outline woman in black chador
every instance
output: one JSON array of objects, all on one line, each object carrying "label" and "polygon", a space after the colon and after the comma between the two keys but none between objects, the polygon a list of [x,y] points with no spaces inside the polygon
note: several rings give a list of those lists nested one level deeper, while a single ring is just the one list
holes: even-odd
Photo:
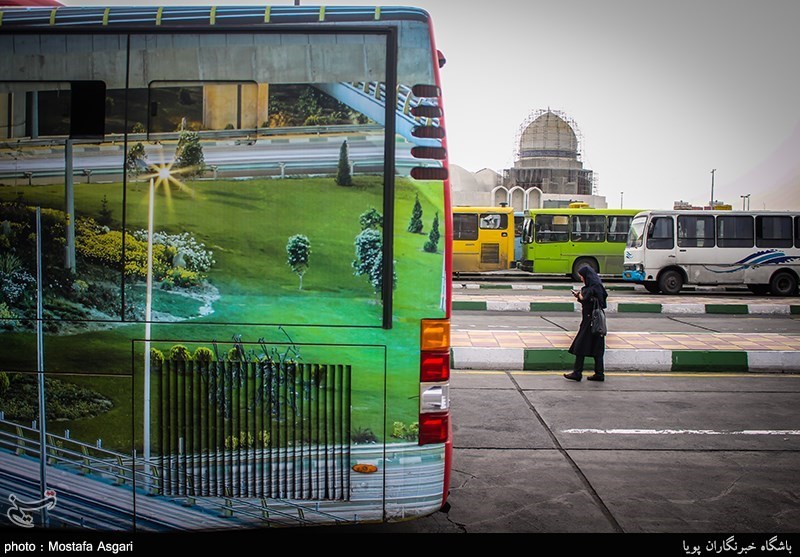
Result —
[{"label": "woman in black chador", "polygon": [[573,373],[564,374],[564,377],[571,380],[581,381],[585,356],[594,357],[594,364],[595,373],[587,379],[593,381],[604,381],[604,368],[603,359],[605,347],[605,336],[592,333],[590,324],[592,311],[596,299],[599,303],[601,308],[606,309],[606,300],[608,295],[597,273],[590,267],[584,265],[578,272],[584,285],[579,291],[573,291],[573,294],[582,305],[582,318],[578,332],[569,349],[570,353],[576,356]]}]

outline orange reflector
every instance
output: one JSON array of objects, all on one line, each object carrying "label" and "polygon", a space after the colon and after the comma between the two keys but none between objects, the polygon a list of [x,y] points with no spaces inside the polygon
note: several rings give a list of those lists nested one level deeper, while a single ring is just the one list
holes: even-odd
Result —
[{"label": "orange reflector", "polygon": [[450,355],[448,351],[440,352],[421,351],[420,382],[441,382],[449,380],[450,368]]},{"label": "orange reflector", "polygon": [[354,472],[360,473],[369,474],[377,472],[378,469],[377,466],[370,464],[357,464],[352,467]]},{"label": "orange reflector", "polygon": [[443,443],[447,441],[449,436],[449,412],[443,413],[420,414],[419,431],[419,445],[433,444],[438,443]]},{"label": "orange reflector", "polygon": [[424,351],[449,351],[450,347],[450,319],[423,319],[421,322],[421,334],[420,349]]}]

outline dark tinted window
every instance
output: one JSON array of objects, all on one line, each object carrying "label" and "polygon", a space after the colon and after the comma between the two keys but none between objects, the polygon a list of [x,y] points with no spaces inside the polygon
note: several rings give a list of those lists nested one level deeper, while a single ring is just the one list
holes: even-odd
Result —
[{"label": "dark tinted window", "polygon": [[754,241],[754,233],[753,218],[750,216],[718,216],[716,220],[717,228],[717,243],[719,247],[753,247]]},{"label": "dark tinted window", "polygon": [[646,245],[648,249],[670,249],[674,248],[674,222],[672,217],[654,217],[651,221],[648,227],[647,237],[647,241]]},{"label": "dark tinted window", "polygon": [[535,223],[535,241],[539,243],[564,242],[569,239],[569,217],[566,215],[537,215]]},{"label": "dark tinted window", "polygon": [[454,240],[478,240],[478,214],[456,213],[453,216],[453,222]]},{"label": "dark tinted window", "polygon": [[577,215],[572,217],[572,223],[571,238],[573,242],[579,241],[592,242],[602,242],[605,240],[606,226],[606,221],[604,216],[590,215]]},{"label": "dark tinted window", "polygon": [[757,247],[764,247],[783,248],[792,247],[793,243],[792,218],[789,216],[756,216],[756,243]]},{"label": "dark tinted window", "polygon": [[607,221],[608,228],[607,233],[607,242],[626,242],[630,228],[630,224],[633,217],[629,216],[618,216],[608,216]]},{"label": "dark tinted window", "polygon": [[714,216],[682,215],[678,217],[678,246],[683,247],[712,247],[715,245]]}]

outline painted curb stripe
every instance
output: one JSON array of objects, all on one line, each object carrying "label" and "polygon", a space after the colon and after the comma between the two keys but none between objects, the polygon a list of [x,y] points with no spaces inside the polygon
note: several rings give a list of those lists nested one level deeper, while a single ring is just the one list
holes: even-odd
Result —
[{"label": "painted curb stripe", "polygon": [[535,312],[535,311],[542,312],[573,312],[577,311],[574,303],[570,302],[530,302],[530,311]]},{"label": "painted curb stripe", "polygon": [[617,313],[662,313],[662,304],[648,303],[625,303],[619,302],[617,305]]},{"label": "painted curb stripe", "polygon": [[270,18],[271,6],[267,6],[265,9],[264,16],[264,23],[268,23],[270,22]]},{"label": "painted curb stripe", "polygon": [[[785,351],[761,352],[732,351],[606,350],[606,370],[665,372],[704,372],[713,375],[720,373],[777,372],[800,372],[800,352]],[[573,369],[574,357],[565,349],[531,349],[455,347],[451,350],[451,369],[494,369],[536,371],[564,371]],[[585,371],[593,370],[593,358],[587,358]]]},{"label": "painted curb stripe", "polygon": [[731,351],[678,351],[672,351],[672,371],[748,371],[748,365],[747,352]]},{"label": "painted curb stripe", "polygon": [[512,285],[510,284],[493,284],[491,285],[480,285],[481,290],[482,289],[506,290],[512,290]]},{"label": "painted curb stripe", "polygon": [[705,304],[705,313],[710,314],[748,314],[748,305],[730,304]]},{"label": "painted curb stripe", "polygon": [[484,311],[487,309],[487,305],[485,301],[452,301],[452,310],[473,310]]}]

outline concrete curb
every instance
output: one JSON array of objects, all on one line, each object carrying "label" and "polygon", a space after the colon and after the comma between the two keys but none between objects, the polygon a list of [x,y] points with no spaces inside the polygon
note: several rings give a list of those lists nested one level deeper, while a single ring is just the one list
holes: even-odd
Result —
[{"label": "concrete curb", "polygon": [[[605,366],[607,371],[651,371],[670,372],[675,371],[720,372],[800,372],[800,351],[732,351],[712,350],[708,351],[678,350],[620,350],[608,349],[605,353]],[[451,368],[457,370],[477,369],[490,370],[528,371],[545,370],[571,370],[575,358],[565,349],[480,348],[474,347],[453,347],[451,353]],[[586,358],[586,370],[592,370],[593,359]]]},{"label": "concrete curb", "polygon": [[[735,315],[800,315],[800,305],[758,304],[703,304],[699,303],[681,304],[663,304],[639,302],[609,302],[606,313],[648,313],[682,315],[716,314]],[[554,312],[581,312],[581,305],[576,302],[544,302],[485,300],[454,300],[451,307],[455,311],[487,311]]]}]

